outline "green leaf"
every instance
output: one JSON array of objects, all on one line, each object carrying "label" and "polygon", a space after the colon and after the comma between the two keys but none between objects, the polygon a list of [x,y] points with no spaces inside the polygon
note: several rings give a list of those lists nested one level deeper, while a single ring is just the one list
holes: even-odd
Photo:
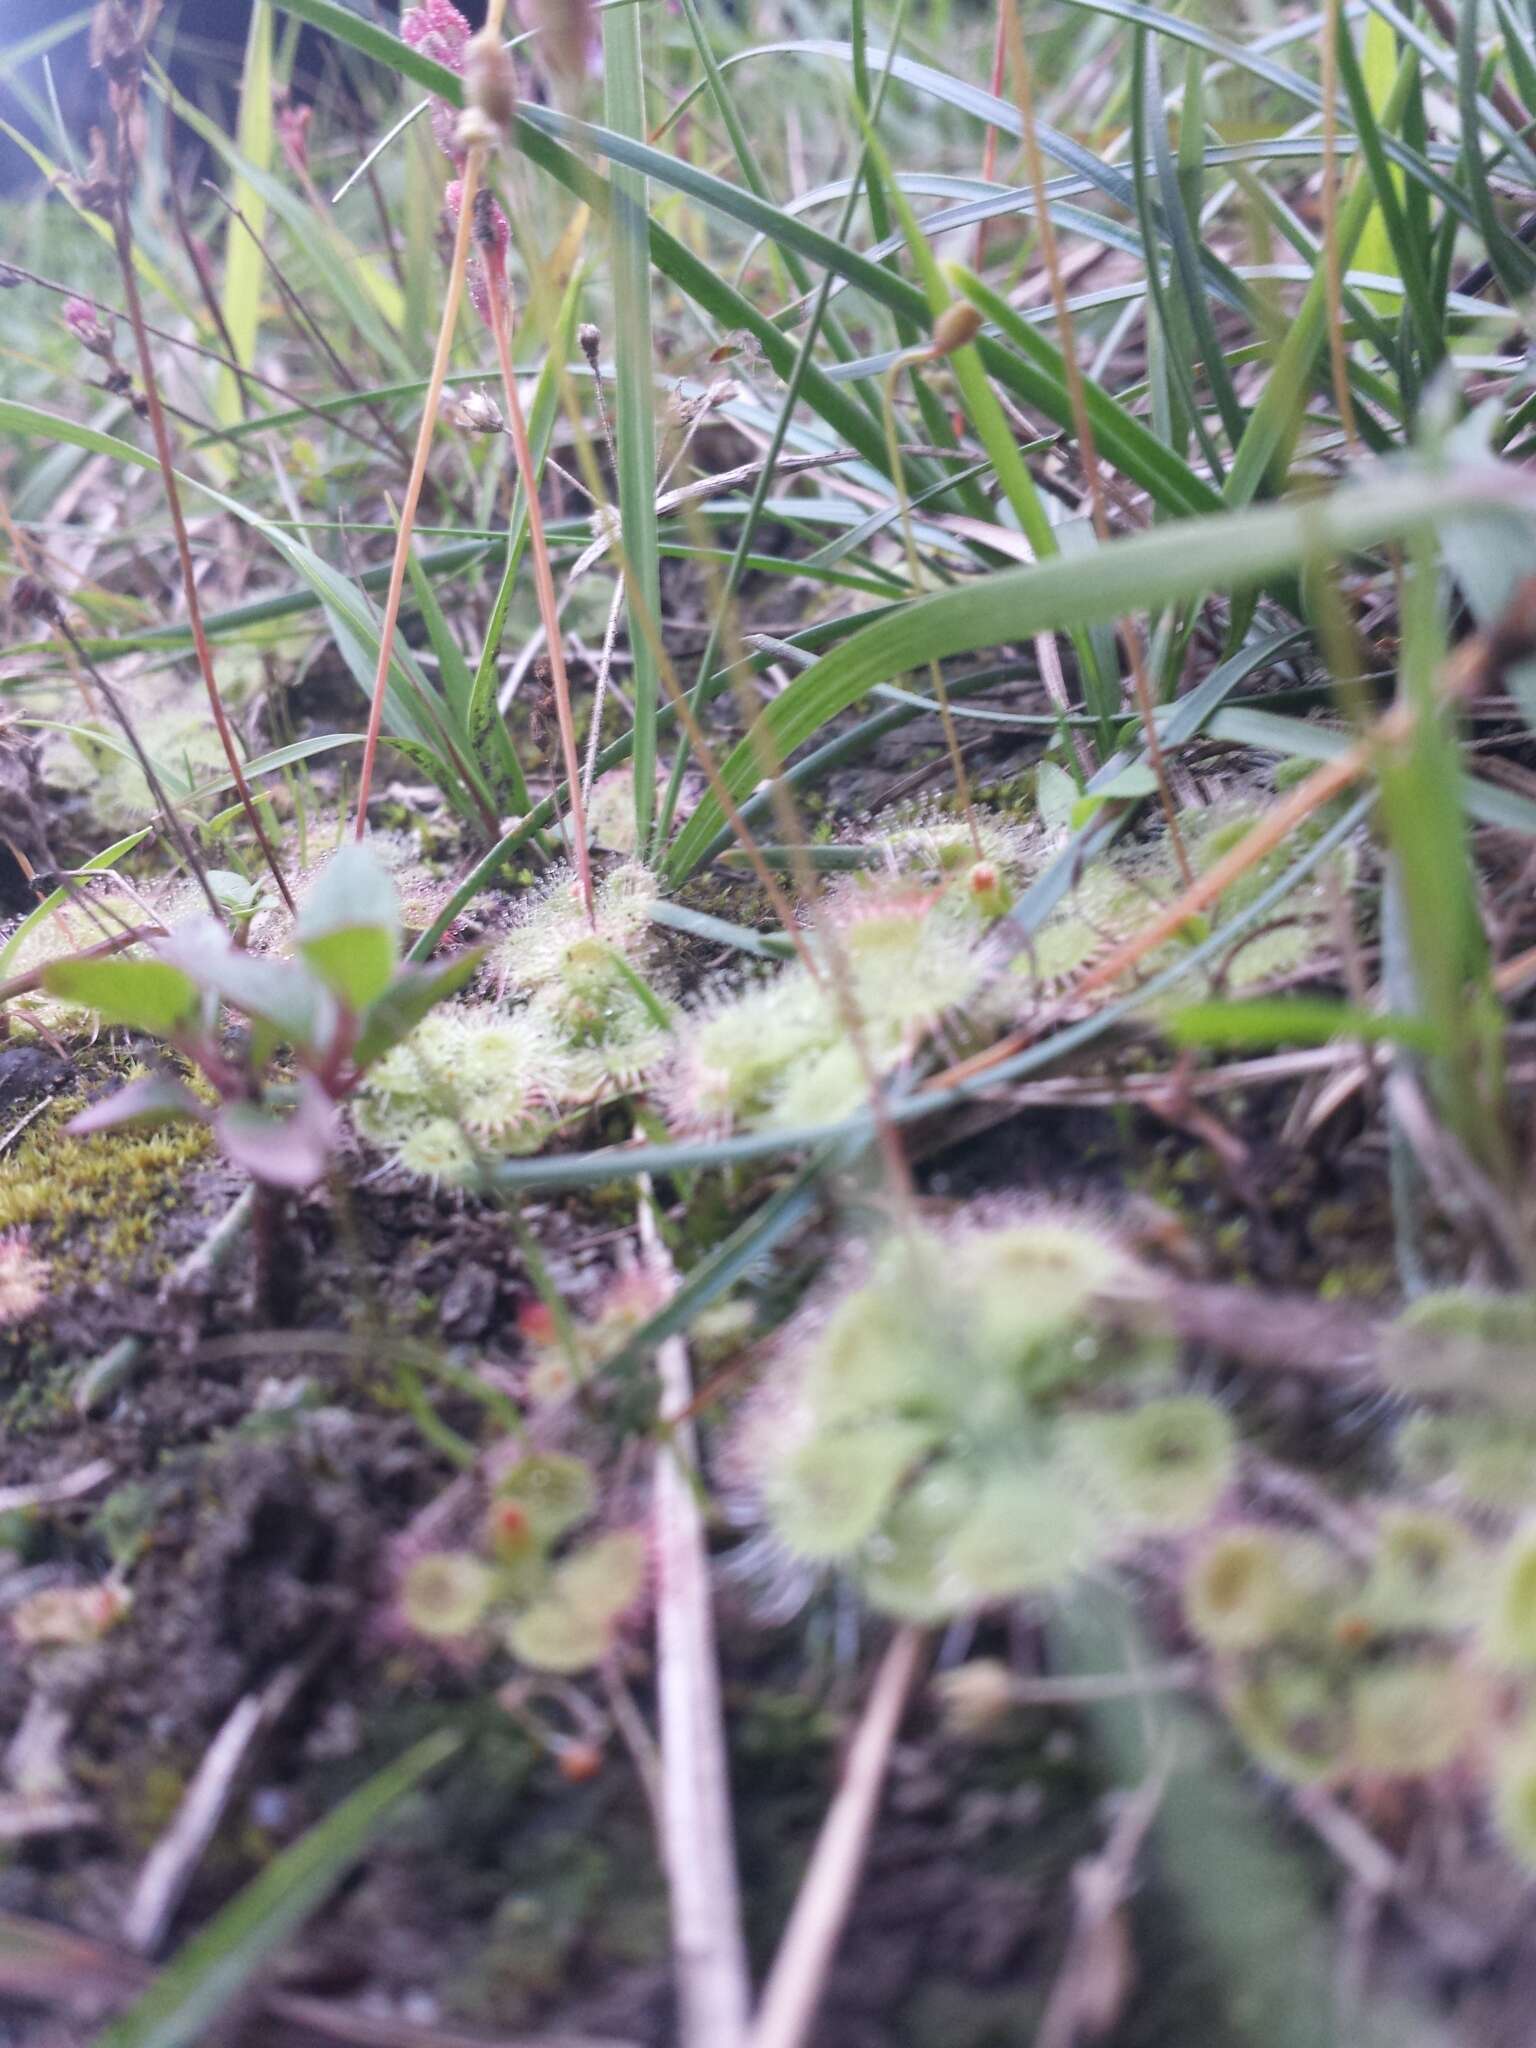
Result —
[{"label": "green leaf", "polygon": [[195,983],[247,1017],[266,1024],[297,1051],[314,1052],[327,1040],[334,1025],[334,1007],[324,986],[295,963],[250,954],[234,946],[227,933],[210,919],[201,919],[181,928],[160,945],[161,954]]},{"label": "green leaf", "polygon": [[385,992],[398,963],[400,927],[398,901],[393,882],[377,856],[365,845],[351,844],[337,851],[308,893],[295,929],[300,952],[310,967],[348,1009],[360,1012]]},{"label": "green leaf", "polygon": [[130,2011],[100,2036],[95,2048],[194,2048],[266,1961],[316,1911],[417,1784],[444,1763],[461,1744],[457,1731],[441,1730],[425,1739],[368,1781],[331,1814],[277,1856],[177,1955]]},{"label": "green leaf", "polygon": [[[261,243],[266,224],[267,205],[261,190],[248,177],[236,176],[231,202],[242,219],[230,214],[226,231],[222,304],[223,319],[236,364],[248,369],[254,361],[258,333],[264,262]],[[272,73],[272,14],[266,5],[252,7],[242,74],[236,141],[243,158],[260,173],[269,171],[273,134]],[[225,425],[242,417],[241,386],[236,370],[230,366],[220,372],[214,406],[216,417]]]},{"label": "green leaf", "polygon": [[334,1142],[336,1117],[334,1106],[311,1076],[301,1078],[297,1107],[283,1114],[254,1103],[242,1102],[224,1105],[212,1120],[215,1135],[227,1158],[263,1184],[303,1192],[326,1174]]},{"label": "green leaf", "polygon": [[484,949],[470,949],[436,966],[407,966],[365,1012],[352,1057],[356,1068],[364,1070],[405,1037],[438,1002],[462,988],[480,965]]},{"label": "green leaf", "polygon": [[[609,170],[613,196],[610,220],[616,374],[615,405],[619,505],[630,628],[634,714],[634,780],[636,843],[643,849],[649,841],[655,797],[655,738],[659,685],[654,635],[660,620],[659,562],[655,508],[655,394],[647,183],[644,173],[614,162]],[[605,111],[612,129],[643,143],[647,133],[642,50],[644,11],[636,5],[607,10],[602,17]]]},{"label": "green leaf", "polygon": [[1438,1036],[1423,1019],[1400,1015],[1371,1013],[1345,1003],[1318,998],[1278,998],[1234,1003],[1209,1002],[1186,1007],[1174,1013],[1166,1025],[1170,1036],[1179,1044],[1232,1047],[1325,1044],[1341,1037],[1367,1042],[1391,1042],[1429,1053],[1438,1049]]},{"label": "green leaf", "polygon": [[375,925],[358,925],[301,942],[300,951],[306,963],[349,1012],[362,1011],[387,989],[398,960],[398,943],[392,932]]},{"label": "green leaf", "polygon": [[43,968],[43,987],[50,993],[93,1010],[106,1022],[168,1037],[194,1017],[198,1006],[199,989],[190,976],[164,960],[112,958],[60,960]]}]

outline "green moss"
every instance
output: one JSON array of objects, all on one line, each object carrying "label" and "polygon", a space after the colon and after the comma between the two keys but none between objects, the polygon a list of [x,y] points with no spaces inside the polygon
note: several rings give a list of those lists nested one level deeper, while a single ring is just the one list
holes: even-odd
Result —
[{"label": "green moss", "polygon": [[149,1130],[131,1129],[76,1138],[63,1127],[83,1105],[83,1096],[72,1095],[53,1102],[17,1145],[0,1186],[0,1231],[26,1226],[53,1263],[54,1282],[104,1284],[143,1264],[168,1213],[183,1201],[186,1175],[211,1154],[213,1142],[204,1126],[190,1122]]}]

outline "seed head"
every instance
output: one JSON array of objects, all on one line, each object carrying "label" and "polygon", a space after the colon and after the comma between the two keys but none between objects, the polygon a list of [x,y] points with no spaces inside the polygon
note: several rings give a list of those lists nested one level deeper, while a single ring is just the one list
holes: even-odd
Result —
[{"label": "seed head", "polygon": [[517,82],[512,57],[498,35],[486,28],[471,37],[466,46],[464,72],[467,110],[476,111],[490,124],[493,134],[499,136],[508,130],[514,118],[517,100]]}]

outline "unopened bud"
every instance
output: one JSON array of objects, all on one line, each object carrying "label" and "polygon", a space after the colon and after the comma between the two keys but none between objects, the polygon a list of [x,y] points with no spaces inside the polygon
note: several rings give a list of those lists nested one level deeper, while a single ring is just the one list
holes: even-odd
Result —
[{"label": "unopened bud", "polygon": [[582,322],[577,331],[577,340],[583,354],[591,367],[596,371],[601,345],[601,332],[595,324],[590,322]]},{"label": "unopened bud", "polygon": [[491,397],[483,391],[475,391],[460,398],[453,415],[455,423],[465,431],[486,434],[495,434],[504,431],[504,420],[499,408]]},{"label": "unopened bud", "polygon": [[508,129],[514,119],[517,97],[515,68],[510,53],[495,32],[485,28],[471,38],[466,48],[464,73],[466,109],[478,110],[499,132]]},{"label": "unopened bud", "polygon": [[993,862],[983,860],[972,864],[967,879],[967,885],[973,901],[984,916],[990,919],[1001,917],[1011,908],[1014,898],[1007,879]]},{"label": "unopened bud", "polygon": [[1014,1675],[1006,1665],[996,1659],[976,1657],[940,1675],[933,1683],[947,1732],[960,1739],[978,1739],[992,1734],[1015,1707],[1017,1691]]},{"label": "unopened bud", "polygon": [[458,149],[465,152],[475,147],[494,148],[500,136],[500,127],[483,110],[475,106],[467,106],[460,115],[454,130],[454,143]]},{"label": "unopened bud", "polygon": [[931,353],[934,357],[947,356],[974,341],[984,324],[980,311],[967,300],[952,301],[938,316],[933,325]]}]

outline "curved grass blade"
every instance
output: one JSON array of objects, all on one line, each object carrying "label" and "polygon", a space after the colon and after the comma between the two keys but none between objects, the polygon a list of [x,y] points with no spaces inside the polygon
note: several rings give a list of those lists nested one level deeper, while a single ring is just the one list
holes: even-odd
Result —
[{"label": "curved grass blade", "polygon": [[[1457,505],[1455,479],[1438,480],[1437,495],[1418,498],[1406,476],[1342,491],[1314,505],[1286,505],[1187,522],[1105,545],[1086,557],[1056,558],[1027,570],[1001,571],[896,607],[793,680],[761,715],[776,758],[784,758],[868,691],[926,663],[1079,625],[1113,621],[1119,615],[1202,596],[1213,589],[1245,590],[1328,553],[1347,553],[1431,527]],[[710,792],[677,836],[665,868],[674,882],[691,874],[724,821]],[[738,798],[758,780],[756,736],[748,734],[721,766],[726,785]]]},{"label": "curved grass blade", "polygon": [[95,2048],[191,2048],[242,1992],[255,1973],[324,1901],[419,1782],[442,1765],[462,1743],[458,1731],[444,1730],[431,1735],[365,1783],[326,1818],[275,1857],[168,1965],[132,2009],[99,2036]]}]

